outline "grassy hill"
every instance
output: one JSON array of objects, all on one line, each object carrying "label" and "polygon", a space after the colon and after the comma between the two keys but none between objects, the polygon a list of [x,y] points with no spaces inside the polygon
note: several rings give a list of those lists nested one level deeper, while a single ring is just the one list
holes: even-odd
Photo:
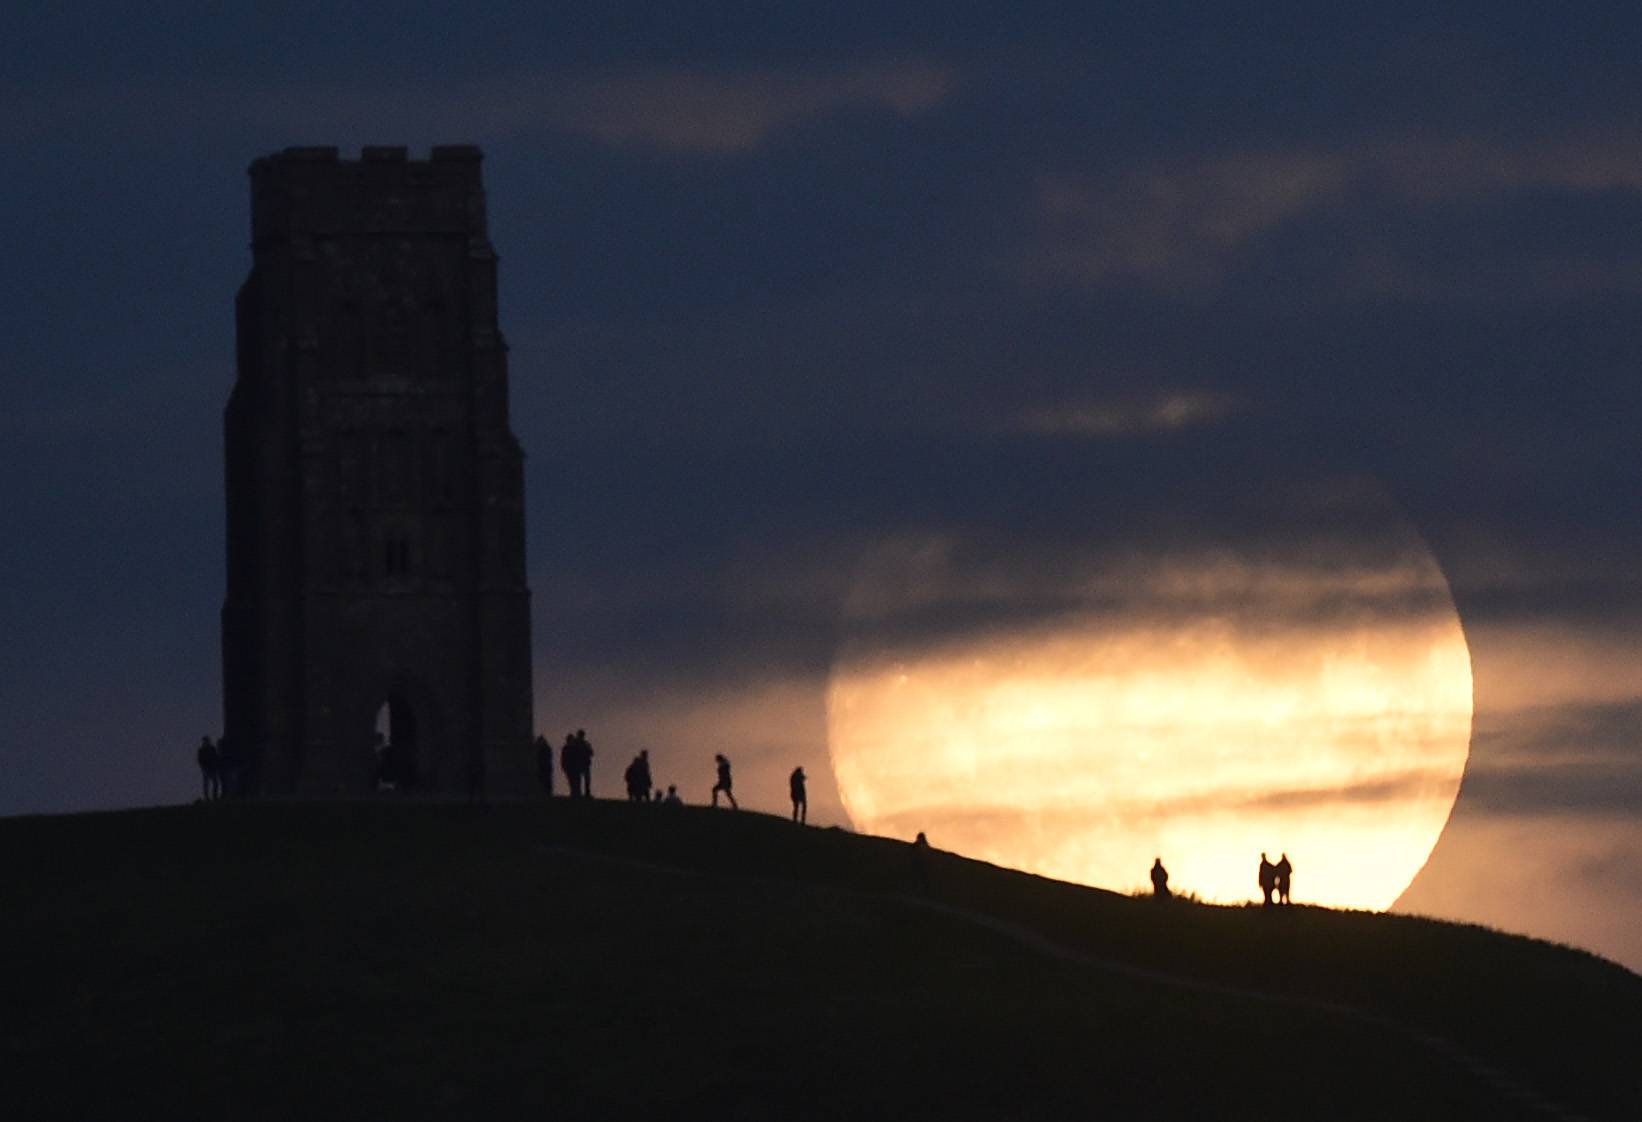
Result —
[{"label": "grassy hill", "polygon": [[1022,1119],[1116,1117],[1417,1119],[1547,1117],[1522,1088],[1590,1117],[1642,1118],[1642,1082],[1633,1059],[1642,1026],[1642,978],[1586,953],[1482,929],[1394,915],[1162,903],[1061,884],[881,839],[801,827],[753,813],[558,801],[549,806],[223,805],[0,822],[5,867],[3,1096],[8,1117],[413,1118],[421,1117]]}]

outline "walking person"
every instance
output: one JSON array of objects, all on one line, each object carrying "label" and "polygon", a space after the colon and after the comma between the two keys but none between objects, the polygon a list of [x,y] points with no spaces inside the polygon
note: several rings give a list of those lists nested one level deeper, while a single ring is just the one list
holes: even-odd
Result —
[{"label": "walking person", "polygon": [[208,735],[203,737],[196,753],[197,762],[202,775],[203,797],[204,801],[213,801],[221,797],[220,757],[217,748]]},{"label": "walking person", "polygon": [[718,804],[718,796],[721,791],[727,798],[732,809],[739,809],[732,791],[731,763],[723,754],[715,754],[717,779],[715,785],[712,789],[712,804],[715,808]]},{"label": "walking person", "polygon": [[804,824],[807,820],[807,806],[806,777],[802,767],[795,768],[791,774],[789,782],[791,799],[793,805],[792,820],[797,823]]}]

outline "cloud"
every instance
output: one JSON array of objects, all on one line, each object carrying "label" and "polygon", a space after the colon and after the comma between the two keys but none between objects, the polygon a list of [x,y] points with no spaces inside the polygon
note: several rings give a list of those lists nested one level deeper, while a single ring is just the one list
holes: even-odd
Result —
[{"label": "cloud", "polygon": [[[1101,805],[1099,812],[1105,819],[1138,824],[1172,816],[1272,811],[1312,811],[1391,804],[1427,798],[1433,790],[1452,789],[1453,773],[1445,769],[1407,769],[1354,783],[1323,787],[1261,788],[1240,787],[1214,788],[1147,801],[1114,799]],[[909,836],[920,828],[938,829],[949,836],[1000,831],[1030,816],[1034,827],[1051,834],[1074,832],[1088,827],[1091,811],[1087,805],[1039,806],[1027,810],[1020,807],[986,804],[983,793],[976,802],[957,805],[949,801],[914,804],[884,816],[890,836]]]},{"label": "cloud", "polygon": [[847,108],[886,109],[906,118],[929,111],[946,97],[954,82],[950,69],[937,64],[917,60],[867,64],[838,69],[752,70],[718,73],[680,68],[629,71],[550,84],[553,93],[541,103],[542,119],[556,128],[582,133],[609,145],[648,147],[680,152],[715,153],[742,151],[755,147],[782,126],[827,112]]},{"label": "cloud", "polygon": [[[1500,731],[1520,740],[1529,730],[1568,725],[1576,717],[1586,728],[1616,707],[1642,702],[1642,671],[1637,662],[1635,637],[1621,629],[1596,629],[1545,619],[1542,611],[1540,620],[1485,619],[1468,627],[1473,647],[1480,706],[1501,719]],[[1635,735],[1642,737],[1641,723],[1631,726]]]},{"label": "cloud", "polygon": [[[1380,192],[1404,206],[1417,208],[1542,189],[1578,193],[1642,189],[1642,136],[1613,133],[1533,138],[1510,142],[1466,138],[1434,139],[1415,137],[1364,140],[1333,147],[1252,148],[1191,159],[1135,165],[1110,175],[1045,172],[1036,182],[1037,233],[1024,259],[1027,275],[1088,283],[1130,280],[1187,289],[1212,289],[1222,281],[1234,253],[1271,232],[1365,192]],[[1611,288],[1616,278],[1636,280],[1637,269],[1616,269],[1585,261],[1563,259],[1546,261],[1542,286],[1567,295]],[[1367,248],[1349,263],[1364,287],[1403,288],[1421,283],[1417,272],[1381,249]]]},{"label": "cloud", "polygon": [[1232,249],[1314,205],[1319,198],[1340,191],[1348,181],[1349,163],[1337,155],[1275,152],[1242,154],[1163,168],[1140,168],[1103,183],[1054,173],[1039,178],[1036,195],[1042,233],[1031,263],[1041,273],[1088,282],[1117,278],[1164,280],[1198,287],[1217,280],[1221,258]]},{"label": "cloud", "polygon": [[[882,629],[907,645],[935,644],[985,631],[1030,629],[1036,622],[1095,616],[1114,626],[1168,626],[1212,617],[1266,627],[1327,628],[1370,617],[1383,621],[1421,619],[1451,611],[1447,580],[1423,541],[1382,488],[1358,478],[1316,478],[1298,484],[1262,479],[1229,498],[1209,487],[1214,468],[1174,489],[1142,492],[1134,506],[1105,505],[1093,489],[1070,492],[1068,503],[1039,499],[1058,516],[1039,529],[1023,525],[1010,508],[996,514],[973,509],[963,521],[855,539],[852,577],[841,607],[847,624]],[[1120,462],[1113,476],[1126,481],[1144,473],[1145,465]]]},{"label": "cloud", "polygon": [[1468,769],[1463,793],[1468,810],[1497,814],[1533,814],[1581,809],[1595,812],[1642,813],[1642,693],[1620,701],[1577,701],[1479,713],[1475,729],[1472,762]]},{"label": "cloud", "polygon": [[1463,789],[1465,813],[1503,814],[1568,812],[1596,814],[1606,812],[1633,816],[1642,815],[1642,769],[1633,758],[1618,757],[1594,762],[1546,762],[1523,758],[1501,765],[1481,764],[1468,768]]},{"label": "cloud", "polygon": [[1239,399],[1233,395],[1200,390],[1179,389],[1166,391],[1150,396],[1118,401],[1031,408],[1018,415],[1009,427],[1011,431],[1056,436],[1084,436],[1098,438],[1123,438],[1171,432],[1215,423],[1242,408]]}]

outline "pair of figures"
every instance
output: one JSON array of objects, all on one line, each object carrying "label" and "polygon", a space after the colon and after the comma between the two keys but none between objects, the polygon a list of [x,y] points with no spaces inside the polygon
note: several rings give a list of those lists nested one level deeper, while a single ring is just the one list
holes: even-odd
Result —
[{"label": "pair of figures", "polygon": [[575,733],[567,735],[565,743],[560,752],[560,763],[569,785],[571,797],[591,798],[591,768],[594,752],[584,730],[578,729]]},{"label": "pair of figures", "polygon": [[213,743],[210,736],[205,735],[196,750],[196,761],[202,775],[202,801],[214,801],[237,793],[240,767],[240,761],[226,736]]},{"label": "pair of figures", "polygon": [[1262,852],[1259,870],[1259,881],[1263,896],[1263,905],[1270,906],[1273,902],[1274,892],[1279,903],[1286,905],[1290,903],[1290,885],[1292,866],[1285,853],[1281,855],[1279,861],[1274,864],[1269,861],[1266,853]]}]

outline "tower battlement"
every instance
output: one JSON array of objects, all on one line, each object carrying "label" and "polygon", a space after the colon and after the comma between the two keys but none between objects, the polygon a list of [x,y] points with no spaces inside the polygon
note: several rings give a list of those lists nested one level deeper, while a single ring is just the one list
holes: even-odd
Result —
[{"label": "tower battlement", "polygon": [[336,146],[294,146],[253,161],[248,169],[252,186],[252,244],[272,239],[347,231],[358,233],[390,233],[396,231],[459,234],[482,240],[487,236],[481,173],[482,152],[476,145],[434,145],[427,159],[412,159],[405,146],[365,146],[358,159],[344,159]]}]

